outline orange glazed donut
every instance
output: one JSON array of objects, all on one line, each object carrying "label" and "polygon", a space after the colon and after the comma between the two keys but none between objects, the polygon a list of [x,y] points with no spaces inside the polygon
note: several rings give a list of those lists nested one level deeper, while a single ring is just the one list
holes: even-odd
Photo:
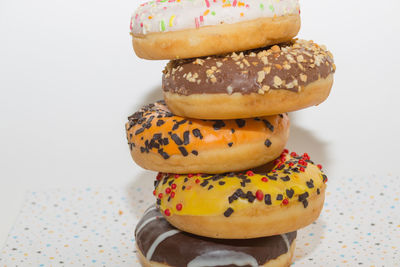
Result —
[{"label": "orange glazed donut", "polygon": [[162,87],[164,92],[164,98],[170,110],[175,114],[186,117],[205,119],[220,119],[245,118],[270,115],[294,111],[322,103],[328,96],[332,86],[335,67],[332,54],[323,47],[316,44],[311,41],[299,40],[295,40],[291,42],[270,47],[229,54],[221,56],[214,56],[203,58],[171,61],[164,70]]},{"label": "orange glazed donut", "polygon": [[245,50],[288,41],[297,35],[300,28],[300,13],[298,0],[265,0],[261,1],[255,0],[234,0],[230,3],[223,0],[170,0],[168,1],[152,1],[142,4],[133,15],[131,21],[131,30],[133,47],[138,56],[145,59],[174,59],[198,57]]},{"label": "orange glazed donut", "polygon": [[221,173],[240,170],[259,166],[276,158],[284,148],[289,134],[289,119],[287,115],[283,114],[266,117],[248,119],[226,120],[202,120],[185,118],[173,115],[162,100],[153,104],[147,105],[131,116],[126,124],[127,137],[132,157],[137,164],[146,169],[163,172],[184,173]]},{"label": "orange glazed donut", "polygon": [[323,206],[327,178],[320,169],[321,165],[315,166],[306,153],[300,157],[294,153],[289,154],[285,149],[280,158],[273,163],[262,167],[240,173],[231,173],[211,175],[191,174],[186,175],[174,174],[159,174],[156,181],[154,194],[157,198],[157,204],[167,220],[178,229],[194,234],[213,238],[234,239],[243,239],[270,236],[294,231],[308,225],[317,219]]}]

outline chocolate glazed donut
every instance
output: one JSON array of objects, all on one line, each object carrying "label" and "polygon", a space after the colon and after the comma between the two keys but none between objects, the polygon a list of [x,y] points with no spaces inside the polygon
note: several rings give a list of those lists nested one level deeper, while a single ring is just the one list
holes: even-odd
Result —
[{"label": "chocolate glazed donut", "polygon": [[[171,266],[182,267],[187,266],[191,267],[202,266],[263,266],[285,254],[292,254],[297,233],[297,231],[281,235],[254,239],[232,240],[214,239],[197,236],[177,230],[166,221],[154,205],[147,210],[142,218],[137,225],[135,232],[136,242],[139,252],[140,259],[144,266],[152,266],[152,263],[166,264],[164,266]],[[287,264],[290,264],[291,255]]]},{"label": "chocolate glazed donut", "polygon": [[311,41],[299,40],[294,41],[270,47],[251,50],[219,56],[213,56],[202,58],[170,61],[164,71],[163,84],[164,97],[169,109],[177,115],[203,119],[220,119],[243,118],[271,115],[293,111],[319,104],[328,97],[333,81],[333,74],[336,68],[333,62],[333,56],[325,47],[317,45]]}]

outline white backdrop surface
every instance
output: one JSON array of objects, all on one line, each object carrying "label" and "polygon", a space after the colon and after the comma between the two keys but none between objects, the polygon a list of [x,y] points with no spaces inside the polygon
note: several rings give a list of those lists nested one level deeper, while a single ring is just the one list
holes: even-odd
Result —
[{"label": "white backdrop surface", "polygon": [[[154,173],[143,170],[132,162],[126,142],[124,128],[125,118],[143,105],[161,98],[161,73],[166,61],[143,61],[133,54],[129,32],[129,18],[139,1],[72,0],[68,1],[56,0],[20,1],[0,0],[0,246],[4,241],[20,210],[26,191],[50,188],[66,188],[83,186],[128,185],[137,179],[151,179]],[[399,43],[400,21],[398,13],[400,2],[395,0],[379,1],[320,1],[302,0],[302,27],[299,37],[327,45],[334,55],[337,68],[333,90],[327,101],[321,105],[291,114],[292,126],[288,147],[299,153],[308,152],[313,160],[323,165],[330,179],[338,179],[342,176],[400,175],[398,167],[400,148],[399,140],[400,132],[399,108],[400,89],[399,82],[400,62]]]}]

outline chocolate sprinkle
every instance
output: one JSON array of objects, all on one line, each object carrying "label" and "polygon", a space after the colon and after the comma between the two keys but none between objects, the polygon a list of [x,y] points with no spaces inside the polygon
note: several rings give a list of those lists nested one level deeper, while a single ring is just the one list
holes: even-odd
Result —
[{"label": "chocolate sprinkle", "polygon": [[286,194],[288,198],[292,198],[294,194],[294,190],[292,189],[286,189]]},{"label": "chocolate sprinkle", "polygon": [[161,126],[166,122],[164,120],[160,119],[159,119],[156,124],[159,128]]},{"label": "chocolate sprinkle", "polygon": [[268,120],[264,119],[263,120],[263,121],[266,127],[272,132],[274,131],[274,127]]},{"label": "chocolate sprinkle", "polygon": [[193,129],[192,132],[194,136],[200,139],[203,139],[203,137],[199,129]]},{"label": "chocolate sprinkle", "polygon": [[215,123],[213,125],[214,130],[220,130],[223,126],[224,128],[225,124],[224,121],[220,120],[215,120]]},{"label": "chocolate sprinkle", "polygon": [[265,146],[270,147],[272,143],[269,139],[266,139],[265,144],[264,142]]},{"label": "chocolate sprinkle", "polygon": [[245,120],[241,119],[236,119],[235,121],[239,128],[241,128],[245,126],[246,122]]},{"label": "chocolate sprinkle", "polygon": [[266,205],[271,205],[272,203],[271,199],[271,195],[269,194],[265,194],[264,200]]},{"label": "chocolate sprinkle", "polygon": [[290,177],[287,175],[283,177],[281,177],[281,180],[285,182],[290,181]]},{"label": "chocolate sprinkle", "polygon": [[301,202],[305,200],[309,197],[309,193],[307,192],[304,193],[300,195],[299,194],[298,201],[300,201]]},{"label": "chocolate sprinkle", "polygon": [[256,197],[255,197],[251,191],[248,191],[246,195],[246,197],[250,203],[253,203]]},{"label": "chocolate sprinkle", "polygon": [[178,145],[182,145],[183,143],[183,142],[179,137],[178,135],[174,133],[174,134],[171,135],[171,139]]},{"label": "chocolate sprinkle", "polygon": [[165,160],[169,158],[170,157],[167,153],[162,150],[164,149],[159,149],[158,152]]},{"label": "chocolate sprinkle", "polygon": [[224,213],[224,216],[227,217],[231,216],[231,214],[235,211],[233,209],[229,207]]},{"label": "chocolate sprinkle", "polygon": [[144,132],[145,129],[143,128],[139,128],[139,129],[135,131],[135,135],[137,135],[143,132]]},{"label": "chocolate sprinkle", "polygon": [[200,185],[203,187],[207,186],[209,182],[206,180],[204,180]]},{"label": "chocolate sprinkle", "polygon": [[183,135],[184,139],[183,143],[184,145],[188,145],[189,143],[190,133],[189,131],[185,131]]},{"label": "chocolate sprinkle", "polygon": [[186,156],[184,157],[188,156],[188,153],[185,147],[179,146],[178,148],[183,156]]}]

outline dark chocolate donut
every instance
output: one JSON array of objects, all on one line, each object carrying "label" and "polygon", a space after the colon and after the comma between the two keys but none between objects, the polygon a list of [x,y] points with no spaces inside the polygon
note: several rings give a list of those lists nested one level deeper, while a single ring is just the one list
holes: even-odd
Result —
[{"label": "dark chocolate donut", "polygon": [[151,206],[145,213],[139,222],[136,227],[135,234],[137,246],[141,253],[148,262],[155,262],[177,267],[192,266],[260,266],[284,254],[289,253],[291,247],[296,237],[297,231],[281,235],[254,239],[214,239],[193,235],[179,230],[170,225],[163,217],[155,206]]}]

